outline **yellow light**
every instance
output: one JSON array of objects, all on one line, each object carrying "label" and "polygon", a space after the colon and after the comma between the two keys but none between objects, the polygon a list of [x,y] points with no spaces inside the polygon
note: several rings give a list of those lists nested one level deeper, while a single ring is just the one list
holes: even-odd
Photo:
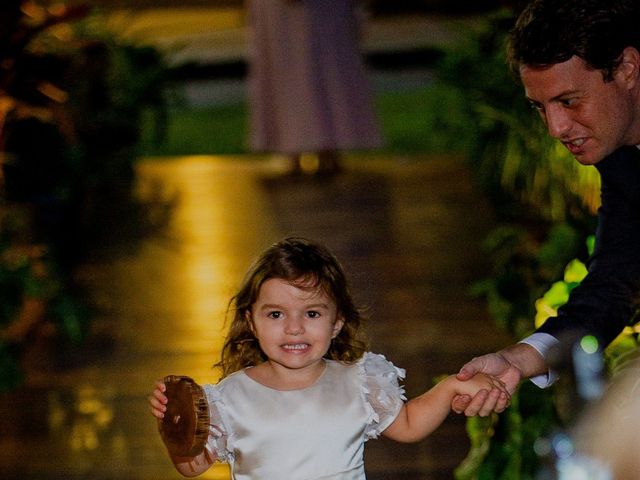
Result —
[{"label": "yellow light", "polygon": [[319,157],[314,154],[303,154],[300,159],[300,166],[303,172],[308,174],[312,174],[317,172],[319,168],[320,162]]},{"label": "yellow light", "polygon": [[[175,274],[172,279],[174,300],[184,306],[185,316],[181,317],[170,333],[173,346],[184,345],[185,350],[202,353],[208,359],[204,362],[196,356],[192,357],[197,363],[175,367],[184,370],[177,373],[187,374],[199,382],[211,382],[211,364],[217,362],[225,338],[225,313],[229,302],[251,262],[267,245],[263,243],[265,238],[275,238],[268,202],[245,175],[238,175],[238,171],[245,168],[254,168],[255,164],[241,158],[206,156],[190,156],[163,160],[155,160],[139,163],[139,171],[143,180],[141,196],[153,193],[153,182],[160,182],[177,195],[177,199],[168,233],[181,251],[179,255],[168,259],[179,258],[179,263],[173,267]],[[243,217],[256,218],[250,230],[236,227]],[[144,179],[148,179],[148,190],[144,190]]]}]

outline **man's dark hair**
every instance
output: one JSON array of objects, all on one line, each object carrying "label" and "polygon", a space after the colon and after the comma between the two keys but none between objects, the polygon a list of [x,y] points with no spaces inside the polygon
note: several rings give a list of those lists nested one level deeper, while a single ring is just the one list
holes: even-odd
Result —
[{"label": "man's dark hair", "polygon": [[606,81],[611,80],[613,73],[620,63],[622,51],[631,45],[640,51],[640,0],[533,0],[520,14],[510,37],[508,56],[510,67],[517,74],[521,65],[525,65],[542,68],[567,61],[574,56],[581,58],[590,68],[601,70]]}]

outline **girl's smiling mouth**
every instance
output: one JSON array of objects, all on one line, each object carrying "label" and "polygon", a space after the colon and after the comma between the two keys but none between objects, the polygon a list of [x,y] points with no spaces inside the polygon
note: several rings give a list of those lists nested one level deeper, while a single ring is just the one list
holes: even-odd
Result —
[{"label": "girl's smiling mouth", "polygon": [[286,344],[282,345],[282,348],[287,351],[302,351],[307,350],[310,346],[309,344],[305,343],[298,343],[294,344]]}]

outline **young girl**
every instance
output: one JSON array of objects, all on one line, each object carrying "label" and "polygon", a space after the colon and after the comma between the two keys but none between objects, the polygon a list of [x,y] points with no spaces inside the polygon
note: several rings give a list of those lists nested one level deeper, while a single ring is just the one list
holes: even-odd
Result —
[{"label": "young girl", "polygon": [[[399,384],[405,373],[380,355],[369,353],[359,336],[362,318],[351,297],[344,272],[332,254],[322,246],[299,238],[287,238],[266,250],[249,271],[238,293],[232,300],[234,315],[219,365],[224,377],[218,384],[204,386],[211,424],[206,450],[196,457],[171,457],[176,469],[185,476],[198,476],[216,461],[230,462],[233,479],[287,480],[304,479],[360,480],[365,478],[363,462],[364,442],[381,434],[401,442],[414,442],[423,439],[439,426],[449,414],[454,395],[474,395],[481,390],[500,389],[500,395],[508,395],[500,382],[480,373],[465,383],[451,375],[420,396],[405,402],[404,391]],[[166,408],[165,384],[159,382],[149,399],[153,416],[162,419]]]}]

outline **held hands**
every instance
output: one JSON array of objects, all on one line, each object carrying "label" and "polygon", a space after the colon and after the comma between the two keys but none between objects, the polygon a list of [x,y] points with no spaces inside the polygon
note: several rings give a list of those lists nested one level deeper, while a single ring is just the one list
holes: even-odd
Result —
[{"label": "held hands", "polygon": [[167,397],[165,395],[166,387],[163,381],[157,381],[155,387],[152,393],[148,398],[148,401],[151,408],[151,412],[153,416],[159,419],[164,418],[164,414],[166,411],[166,405],[168,401]]},{"label": "held hands", "polygon": [[503,388],[481,389],[474,394],[470,393],[459,394],[452,400],[451,409],[457,413],[463,413],[467,416],[473,416],[478,415],[482,417],[489,416],[492,412],[499,413],[505,410],[509,403],[510,396],[516,389],[519,383],[523,378],[522,372],[502,354],[498,352],[484,355],[473,359],[462,367],[456,378],[464,383],[476,378],[478,374],[490,375],[494,381],[499,381]]},{"label": "held hands", "polygon": [[[477,373],[466,380],[462,381],[455,376],[455,391],[456,395],[452,401],[452,406],[457,398],[467,398],[469,399],[485,395],[491,398],[496,398],[496,402],[499,402],[507,406],[510,400],[510,393],[503,382],[498,378],[482,373]],[[487,416],[491,411],[484,415],[479,412],[480,416]]]}]

